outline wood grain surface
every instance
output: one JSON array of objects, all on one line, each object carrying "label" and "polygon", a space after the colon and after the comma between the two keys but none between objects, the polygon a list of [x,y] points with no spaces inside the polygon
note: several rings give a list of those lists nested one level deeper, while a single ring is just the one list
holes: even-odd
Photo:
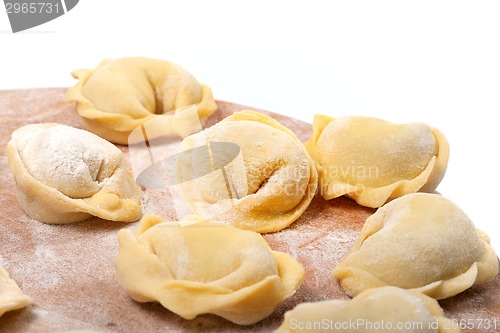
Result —
[{"label": "wood grain surface", "polygon": [[[0,91],[0,183],[0,210],[1,214],[0,249],[0,262],[24,292],[33,299],[33,304],[25,309],[7,313],[0,318],[0,332],[10,333],[23,332],[50,333],[81,329],[88,329],[100,332],[269,332],[278,327],[282,320],[284,312],[305,301],[316,301],[334,298],[348,299],[339,284],[331,275],[332,270],[349,250],[367,217],[375,211],[360,206],[350,199],[342,198],[325,202],[318,194],[302,217],[285,230],[264,236],[273,249],[289,253],[305,266],[306,271],[305,280],[296,293],[281,304],[271,316],[254,325],[242,327],[212,315],[203,315],[191,320],[184,320],[156,303],[138,303],[130,299],[118,282],[114,269],[114,262],[118,249],[116,234],[120,228],[137,228],[137,222],[129,224],[106,221],[96,218],[71,225],[47,225],[27,217],[17,202],[13,180],[7,163],[6,146],[15,128],[31,123],[54,122],[79,127],[74,104],[65,103],[65,88],[55,89],[43,89]],[[440,302],[448,317],[459,321],[471,319],[475,324],[474,328],[463,332],[500,332],[500,275],[495,280],[472,288],[452,298]],[[218,101],[218,111],[206,121],[208,127],[232,113],[244,109],[253,109],[270,115],[294,131],[302,141],[308,140],[312,125],[288,117],[232,103]],[[144,212],[157,213],[168,219],[175,218],[174,210],[167,205],[168,192],[145,190]],[[479,327],[480,320],[496,320],[496,328]],[[128,147],[120,146],[127,155]]]}]

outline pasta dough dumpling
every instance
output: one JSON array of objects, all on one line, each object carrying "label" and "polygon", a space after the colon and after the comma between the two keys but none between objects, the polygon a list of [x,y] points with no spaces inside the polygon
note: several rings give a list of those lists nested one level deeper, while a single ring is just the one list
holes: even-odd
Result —
[{"label": "pasta dough dumpling", "polygon": [[354,199],[358,204],[374,208],[379,207],[391,199],[419,191],[432,192],[439,184],[445,173],[449,156],[449,148],[447,140],[441,132],[422,123],[412,123],[397,125],[377,118],[361,117],[343,117],[337,119],[322,115],[315,115],[312,136],[305,145],[317,165],[319,173],[320,192],[326,200],[346,195]]},{"label": "pasta dough dumpling", "polygon": [[27,295],[22,292],[14,280],[12,280],[6,270],[0,265],[0,316],[2,316],[5,312],[20,309],[27,306],[31,303],[31,299]]},{"label": "pasta dough dumpling", "polygon": [[417,292],[409,291],[395,287],[388,286],[364,291],[351,300],[330,300],[313,303],[302,303],[286,313],[283,323],[274,333],[324,332],[361,333],[367,332],[430,333],[449,333],[460,332],[460,328],[455,329],[453,323],[444,317],[444,313],[436,300]]},{"label": "pasta dough dumpling", "polygon": [[24,126],[14,131],[8,146],[8,162],[15,181],[19,202],[22,208],[30,217],[46,223],[70,223],[84,220],[94,216],[113,221],[131,222],[140,218],[141,210],[142,191],[136,184],[133,175],[125,169],[122,152],[112,144],[89,132],[63,125],[52,123],[36,124]]},{"label": "pasta dough dumpling", "polygon": [[349,295],[356,295],[366,289],[390,285],[418,291],[437,299],[449,298],[473,286],[493,279],[498,274],[498,259],[485,234],[477,230],[465,213],[452,202],[438,194],[417,193],[406,195],[387,204],[367,219],[359,236],[350,252],[332,272]]},{"label": "pasta dough dumpling", "polygon": [[211,313],[241,325],[248,325],[261,320],[269,315],[281,301],[293,294],[304,278],[304,270],[300,264],[287,254],[271,250],[261,235],[229,226],[207,222],[196,216],[185,217],[180,223],[167,222],[156,215],[145,215],[141,221],[139,229],[134,234],[129,230],[122,230],[118,233],[119,251],[115,267],[120,282],[132,298],[139,302],[158,301],[166,308],[186,319],[192,319],[201,314]]},{"label": "pasta dough dumpling", "polygon": [[[299,218],[311,202],[317,187],[317,172],[313,161],[294,133],[267,115],[252,111],[242,111],[233,114],[208,129],[185,138],[181,145],[181,151],[186,153],[177,161],[176,176],[180,185],[180,193],[194,212],[212,221],[227,223],[237,227],[263,233],[281,230]],[[204,155],[198,153],[195,148],[220,142],[233,144],[239,148],[239,156],[226,166],[213,164],[213,160],[225,160],[225,151],[219,151]],[[213,172],[200,176],[200,170],[208,169]]]},{"label": "pasta dough dumpling", "polygon": [[[84,69],[74,71],[71,75],[80,80],[78,84],[67,91],[67,100],[76,102],[81,124],[85,129],[94,133],[111,142],[128,145],[130,132],[160,115],[191,105],[196,105],[198,113],[200,119],[204,119],[211,115],[217,108],[210,88],[200,83],[188,72],[180,66],[171,62],[161,60],[135,57],[113,60],[103,60],[94,70]],[[157,136],[176,134],[160,131]]]}]

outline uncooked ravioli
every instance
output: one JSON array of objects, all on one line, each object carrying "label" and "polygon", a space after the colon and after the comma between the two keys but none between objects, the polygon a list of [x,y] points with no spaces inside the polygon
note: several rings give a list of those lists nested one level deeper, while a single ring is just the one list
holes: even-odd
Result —
[{"label": "uncooked ravioli", "polygon": [[350,252],[332,272],[349,295],[354,296],[367,289],[389,285],[419,291],[437,299],[441,299],[453,296],[473,286],[493,279],[498,274],[498,259],[485,234],[477,230],[474,225],[464,212],[449,200],[438,194],[417,193],[403,196],[388,203],[367,219],[357,240]]},{"label": "uncooked ravioli", "polygon": [[2,316],[5,312],[10,311],[17,310],[27,306],[31,304],[31,300],[27,295],[23,293],[14,280],[12,280],[6,270],[0,265],[0,316]]},{"label": "uncooked ravioli", "polygon": [[345,117],[336,119],[317,114],[314,119],[313,134],[305,146],[315,161],[319,170],[320,193],[327,200],[344,195],[351,197],[363,206],[379,207],[391,199],[410,193],[419,191],[430,192],[436,188],[444,175],[449,157],[448,143],[443,135],[436,129],[422,123],[412,123],[397,125],[377,118],[361,117]]},{"label": "uncooked ravioli", "polygon": [[152,139],[156,136],[160,136],[178,134],[173,116],[162,116],[175,110],[194,105],[201,121],[211,115],[217,108],[210,89],[205,85],[198,83],[192,75],[180,66],[171,62],[148,58],[134,57],[114,60],[103,60],[94,70],[86,69],[77,70],[72,73],[79,81],[77,85],[69,89],[67,93],[67,100],[76,102],[81,124],[86,129],[112,142],[122,144],[128,144],[131,132],[149,122],[159,123],[155,130],[148,133],[148,139]]},{"label": "uncooked ravioli", "polygon": [[158,301],[166,308],[186,319],[192,319],[201,314],[208,313],[215,314],[240,325],[252,324],[268,316],[281,301],[293,294],[300,284],[304,276],[304,270],[300,264],[287,254],[271,250],[260,234],[225,225],[209,223],[196,216],[187,217],[178,223],[168,222],[157,216],[145,215],[141,221],[139,229],[134,233],[126,228],[118,233],[119,251],[116,261],[116,271],[120,282],[133,299],[140,302]]},{"label": "uncooked ravioli", "polygon": [[15,180],[19,202],[22,208],[30,217],[46,223],[70,223],[84,220],[94,216],[109,220],[129,222],[136,220],[140,217],[142,192],[136,184],[133,175],[125,168],[122,152],[112,144],[89,132],[63,125],[51,123],[49,124],[35,124],[24,126],[14,131],[8,146],[8,159],[10,168]]},{"label": "uncooked ravioli", "polygon": [[396,287],[383,287],[364,291],[351,300],[329,300],[313,303],[302,303],[286,313],[283,323],[274,333],[336,332],[349,333],[380,332],[415,333],[444,333],[461,332],[454,328],[455,324],[450,320],[445,318],[443,311],[436,300],[417,292],[404,290]]},{"label": "uncooked ravioli", "polygon": [[[181,145],[181,153],[176,168],[176,175],[182,196],[194,212],[212,221],[227,223],[240,228],[261,232],[271,232],[283,229],[300,217],[311,201],[317,187],[317,173],[313,161],[293,132],[266,115],[251,111],[241,111],[230,116],[204,131],[185,138]],[[216,154],[202,154],[194,148],[206,146],[209,150],[214,143],[231,143],[239,147],[239,154],[224,166],[215,166],[213,160],[225,160]],[[203,172],[206,168],[211,172]]]}]

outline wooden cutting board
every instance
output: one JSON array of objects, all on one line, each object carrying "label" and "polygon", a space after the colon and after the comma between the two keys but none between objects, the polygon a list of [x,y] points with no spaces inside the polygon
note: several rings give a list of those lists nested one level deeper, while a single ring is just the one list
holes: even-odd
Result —
[{"label": "wooden cutting board", "polygon": [[[65,89],[34,89],[26,90],[0,91],[0,183],[0,210],[1,214],[0,249],[0,262],[24,292],[33,299],[33,304],[25,309],[7,313],[0,318],[0,332],[10,333],[23,332],[49,333],[80,329],[90,329],[101,332],[269,332],[279,326],[285,312],[301,302],[331,299],[348,299],[339,284],[331,275],[332,270],[350,249],[365,220],[374,210],[359,206],[354,201],[344,198],[328,201],[316,196],[302,217],[285,230],[264,236],[272,248],[293,255],[306,269],[305,280],[295,295],[284,301],[271,316],[252,326],[242,327],[212,315],[202,315],[191,321],[184,320],[156,303],[138,303],[130,299],[119,284],[113,268],[118,249],[116,234],[120,228],[137,228],[137,223],[126,224],[101,220],[97,218],[70,225],[47,225],[27,217],[18,204],[13,181],[7,164],[6,147],[12,133],[16,128],[30,123],[53,122],[79,127],[74,104],[65,103]],[[440,302],[448,317],[466,323],[470,318],[474,323],[474,329],[463,332],[500,332],[500,275],[495,280],[472,288],[454,297]],[[307,140],[311,132],[311,125],[288,117],[232,103],[218,101],[218,111],[207,121],[207,127],[236,111],[247,109],[257,110],[270,115],[295,132],[302,141]],[[145,192],[144,212],[156,212],[168,219],[173,217],[173,210],[164,204],[168,198],[162,197],[162,193]],[[479,328],[480,320],[496,320],[496,329]],[[128,147],[120,146],[123,151],[128,155]]]}]

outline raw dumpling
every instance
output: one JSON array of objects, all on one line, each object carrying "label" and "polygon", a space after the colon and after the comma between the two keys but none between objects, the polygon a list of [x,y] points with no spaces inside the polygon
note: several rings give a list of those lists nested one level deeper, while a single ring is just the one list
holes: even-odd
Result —
[{"label": "raw dumpling", "polygon": [[300,264],[287,254],[271,250],[260,234],[225,225],[209,223],[196,216],[185,217],[180,223],[166,222],[156,215],[145,215],[142,219],[138,231],[122,230],[118,233],[119,251],[116,263],[116,271],[120,282],[132,298],[139,302],[158,301],[166,308],[186,319],[192,319],[201,314],[208,313],[215,314],[240,325],[248,325],[261,320],[271,314],[277,305],[296,291],[304,276],[304,270]]},{"label": "raw dumpling", "polygon": [[22,208],[30,217],[46,223],[70,223],[84,220],[94,216],[113,221],[131,222],[140,218],[141,210],[142,191],[136,184],[133,175],[125,169],[122,152],[112,144],[87,131],[53,123],[28,125],[15,130],[8,145],[8,162],[15,181],[19,201]]},{"label": "raw dumpling", "polygon": [[319,174],[320,192],[326,200],[346,195],[356,200],[358,204],[374,208],[379,207],[391,199],[417,191],[432,192],[439,184],[445,173],[449,156],[449,147],[447,141],[441,132],[422,123],[412,123],[397,125],[380,119],[365,117],[345,117],[336,119],[321,115],[315,115],[312,136],[305,146],[317,164]]},{"label": "raw dumpling", "polygon": [[[237,227],[263,233],[281,230],[299,218],[311,202],[317,187],[317,173],[313,161],[294,133],[270,117],[260,113],[251,111],[240,111],[204,131],[185,138],[181,145],[181,153],[176,168],[176,174],[181,194],[194,212],[212,221],[228,223]],[[211,154],[202,154],[197,148],[206,147],[211,150]],[[237,148],[231,156],[231,145]]]},{"label": "raw dumpling", "polygon": [[[217,108],[210,88],[197,82],[191,74],[177,64],[161,60],[137,57],[102,61],[95,70],[82,69],[72,72],[73,76],[81,81],[75,86],[68,90],[67,97],[68,101],[76,101],[81,124],[86,129],[112,142],[122,144],[128,144],[129,133],[144,123],[162,114],[191,105],[196,105],[200,119],[208,118]],[[159,135],[177,134],[160,132]]]},{"label": "raw dumpling", "polygon": [[6,270],[0,265],[0,316],[2,316],[5,312],[20,309],[27,306],[31,304],[31,300],[27,295],[23,293],[15,282],[9,276]]},{"label": "raw dumpling", "polygon": [[408,289],[414,289],[437,299],[441,299],[453,296],[472,286],[492,279],[498,274],[498,260],[485,234],[476,230],[472,222],[461,209],[444,197],[436,194],[417,193],[406,195],[387,204],[367,219],[355,244],[344,260],[332,272],[349,295],[353,296],[366,289],[390,285]]},{"label": "raw dumpling", "polygon": [[366,290],[351,300],[331,300],[314,303],[302,303],[286,313],[283,323],[274,333],[326,332],[361,333],[367,332],[430,333],[444,333],[461,332],[458,328],[454,330],[452,322],[444,317],[443,311],[436,300],[417,292],[405,290],[390,286]]}]

